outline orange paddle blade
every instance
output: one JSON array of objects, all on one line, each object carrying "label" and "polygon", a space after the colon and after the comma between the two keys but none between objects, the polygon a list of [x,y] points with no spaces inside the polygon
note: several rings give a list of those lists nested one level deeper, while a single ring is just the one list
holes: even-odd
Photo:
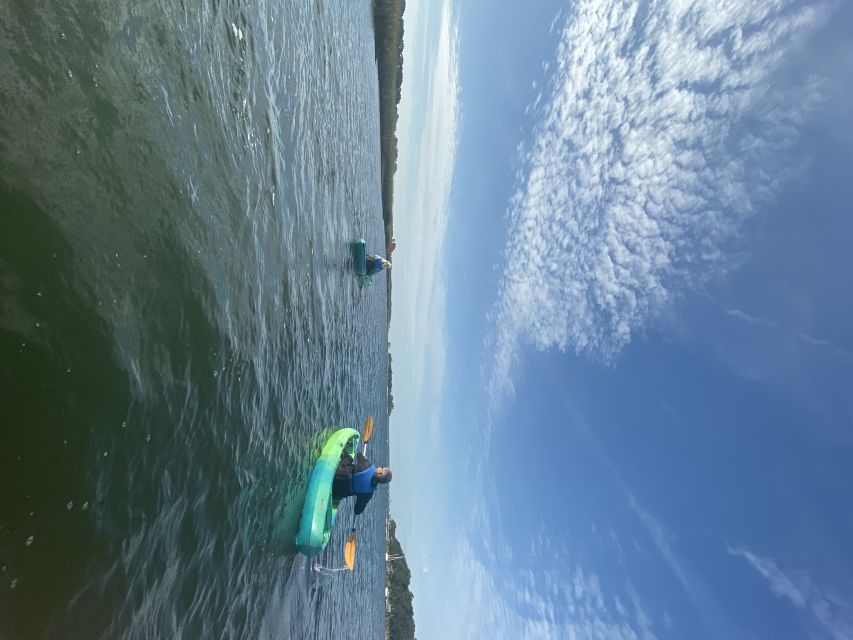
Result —
[{"label": "orange paddle blade", "polygon": [[354,570],[356,546],[356,532],[353,528],[345,544],[344,555],[345,564],[350,571]]},{"label": "orange paddle blade", "polygon": [[372,434],[374,423],[374,419],[372,416],[368,416],[365,420],[362,436],[362,442],[366,444],[369,440]]}]

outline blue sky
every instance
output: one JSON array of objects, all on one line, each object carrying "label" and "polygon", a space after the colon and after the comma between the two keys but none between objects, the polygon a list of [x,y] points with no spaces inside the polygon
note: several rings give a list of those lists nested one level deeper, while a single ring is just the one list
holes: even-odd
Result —
[{"label": "blue sky", "polygon": [[749,3],[587,0],[577,2],[505,3],[408,0],[395,200],[394,296],[391,329],[395,408],[391,417],[392,513],[411,568],[418,638],[851,638],[853,632],[853,273],[849,245],[853,230],[853,9],[848,3],[757,0]]}]

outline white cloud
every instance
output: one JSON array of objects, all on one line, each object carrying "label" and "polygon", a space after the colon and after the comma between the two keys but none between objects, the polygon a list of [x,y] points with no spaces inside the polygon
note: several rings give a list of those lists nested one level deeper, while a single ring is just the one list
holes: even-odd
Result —
[{"label": "white cloud", "polygon": [[[707,302],[690,310],[674,309],[666,317],[666,326],[671,335],[689,349],[711,357],[736,375],[752,383],[760,384],[799,403],[820,419],[796,423],[812,437],[849,442],[851,433],[848,427],[853,401],[842,386],[826,382],[846,379],[853,364],[853,352],[836,342],[817,333],[831,326],[808,296],[796,294],[780,296],[773,305],[775,317],[759,315],[737,308],[728,308],[718,299],[707,295]],[[719,309],[724,309],[724,315],[720,315]]]},{"label": "white cloud", "polygon": [[[431,613],[422,596],[436,580],[434,567],[444,565],[443,534],[435,532],[435,522],[447,504],[435,486],[448,476],[439,473],[444,458],[438,455],[447,348],[445,316],[446,296],[444,245],[450,211],[449,195],[453,179],[460,126],[458,39],[458,18],[447,3],[409,1],[406,8],[403,83],[397,130],[399,155],[394,184],[395,236],[398,245],[393,255],[393,301],[389,338],[393,352],[393,388],[395,407],[390,419],[391,465],[411,472],[397,474],[391,488],[391,512],[398,524],[397,535],[406,550],[421,549],[423,570],[413,569],[412,589],[416,596],[416,614],[419,624],[422,617]],[[438,477],[433,483],[423,483],[423,474],[411,470],[421,470],[427,460]]]},{"label": "white cloud", "polygon": [[702,620],[704,626],[713,636],[720,637],[720,626],[730,624],[716,600],[710,593],[704,583],[679,556],[673,547],[677,537],[662,522],[636,501],[635,497],[626,489],[629,505],[641,523],[664,561],[669,567]]},{"label": "white cloud", "polygon": [[725,314],[751,325],[778,333],[781,337],[790,341],[799,341],[808,346],[826,350],[847,364],[853,364],[853,354],[829,340],[816,337],[804,331],[787,327],[772,319],[752,315],[739,309],[727,309]]},{"label": "white cloud", "polygon": [[[675,577],[685,595],[692,605],[708,637],[736,637],[736,631],[730,616],[725,612],[703,578],[693,568],[690,562],[685,560],[676,548],[677,537],[664,523],[637,500],[628,483],[596,436],[595,431],[571,400],[565,390],[562,394],[563,412],[571,420],[574,429],[585,435],[597,453],[598,462],[625,497],[627,505],[642,526],[661,558]],[[634,551],[644,556],[648,555],[642,545],[634,538],[633,543]],[[622,556],[623,551],[615,533],[611,530],[611,539]],[[617,560],[622,565],[624,556]],[[671,618],[667,626],[673,626]]]},{"label": "white cloud", "polygon": [[[767,580],[772,592],[779,597],[789,600],[792,604],[801,609],[805,607],[807,600],[807,593],[810,589],[808,584],[803,583],[803,576],[793,579],[780,570],[773,560],[757,557],[745,547],[732,547],[727,545],[728,552],[732,555],[743,557],[747,562]],[[802,582],[799,586],[797,582]]]},{"label": "white cloud", "polygon": [[[695,572],[689,562],[685,561],[675,548],[677,537],[664,523],[637,501],[624,482],[620,480],[627,497],[629,506],[639,520],[661,557],[678,581],[683,591],[694,608],[708,637],[734,637],[733,625],[727,614],[722,608],[714,595],[707,586],[705,580]],[[671,617],[665,626],[672,627]]]},{"label": "white cloud", "polygon": [[813,75],[798,83],[783,80],[780,69],[826,21],[830,11],[827,2],[803,6],[793,0],[766,0],[758,2],[583,0],[565,17],[548,92],[537,112],[538,118],[509,209],[510,228],[506,256],[507,264],[495,313],[489,390],[496,406],[512,390],[513,370],[521,343],[591,354],[608,361],[680,294],[731,268],[727,248],[757,204],[771,198],[794,165],[780,160],[798,137],[803,121],[821,100],[823,82]]},{"label": "white cloud", "polygon": [[394,257],[395,275],[404,292],[402,309],[395,305],[394,310],[402,313],[408,345],[418,353],[414,387],[420,389],[426,367],[431,366],[430,378],[443,379],[443,348],[438,349],[429,338],[439,339],[443,343],[446,289],[445,270],[442,266],[445,236],[449,214],[449,195],[454,172],[459,125],[458,27],[454,20],[449,5],[444,4],[436,51],[431,66],[432,71],[427,90],[425,124],[416,141],[409,138],[408,143],[418,151],[416,156],[400,168],[395,187],[396,209],[403,212],[395,222],[395,233],[399,242],[398,252]]},{"label": "white cloud", "polygon": [[438,597],[443,601],[437,610],[444,611],[441,621],[419,622],[419,632],[430,636],[434,629],[437,637],[467,640],[481,638],[516,640],[654,640],[653,626],[640,597],[629,584],[620,592],[606,598],[599,576],[568,560],[565,552],[553,552],[561,546],[541,534],[535,546],[537,556],[531,565],[537,568],[508,570],[509,560],[501,556],[496,559],[481,560],[475,548],[462,537],[453,553],[450,572]]},{"label": "white cloud", "polygon": [[[429,40],[420,47],[426,53],[423,60],[408,59],[404,68],[404,89],[400,107],[399,134],[400,159],[395,179],[395,233],[397,248],[393,256],[393,301],[390,337],[394,355],[394,390],[398,399],[391,427],[401,422],[395,416],[417,417],[418,425],[406,421],[404,437],[412,436],[438,423],[446,362],[446,332],[445,328],[446,278],[444,263],[444,245],[450,211],[449,196],[453,180],[460,125],[458,50],[458,21],[447,2],[439,8],[438,24],[434,33],[421,32],[406,13],[407,37]],[[393,451],[395,457],[404,456],[407,446],[398,440],[401,446]],[[427,7],[413,3],[413,10],[427,11]],[[418,13],[419,19],[428,20],[429,16]],[[406,397],[410,402],[408,409],[403,405]]]},{"label": "white cloud", "polygon": [[[497,638],[652,638],[673,626],[672,616],[665,612],[655,613],[656,628],[648,607],[632,584],[605,592],[596,573],[589,571],[573,558],[581,548],[575,545],[570,552],[571,529],[567,527],[560,538],[550,538],[544,525],[529,537],[529,544],[512,546],[500,536],[500,502],[492,491],[488,462],[471,456],[472,475],[466,493],[477,497],[470,505],[469,521],[462,531],[469,536],[451,565],[458,574],[449,581],[459,589],[452,593],[452,605],[467,613],[464,620],[442,621],[441,629],[458,628],[468,631],[466,625],[488,625]],[[677,549],[677,536],[657,517],[641,504],[586,420],[565,391],[555,390],[562,400],[561,412],[577,433],[588,439],[602,473],[624,495],[627,507],[636,517],[656,553],[652,554],[634,538],[632,547],[624,549],[614,528],[592,524],[589,530],[616,565],[623,569],[639,556],[663,566],[655,575],[664,575],[669,570],[692,606],[706,636],[717,638],[738,637],[738,630],[705,581]],[[521,605],[529,602],[531,596],[522,590],[527,585],[518,579],[519,570],[507,567],[526,563],[537,568],[533,609]],[[525,636],[531,615],[539,622],[536,635]],[[486,612],[474,612],[483,602],[489,603]],[[477,594],[475,602],[463,600],[469,592]],[[446,599],[432,609],[451,606]],[[548,588],[558,584],[559,598]]]},{"label": "white cloud", "polygon": [[853,637],[853,605],[850,598],[840,596],[834,589],[816,584],[806,571],[784,571],[773,559],[759,556],[743,545],[734,546],[727,545],[727,550],[731,555],[741,557],[766,580],[772,593],[781,599],[786,600],[798,609],[810,614],[816,637],[824,637],[836,640],[847,640]]}]

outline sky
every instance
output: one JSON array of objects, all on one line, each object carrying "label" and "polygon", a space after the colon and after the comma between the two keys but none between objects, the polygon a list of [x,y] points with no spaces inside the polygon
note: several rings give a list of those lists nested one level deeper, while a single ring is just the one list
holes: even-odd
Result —
[{"label": "sky", "polygon": [[575,2],[407,0],[395,202],[394,280],[390,336],[395,407],[391,416],[391,513],[411,570],[417,637],[454,639],[853,638],[853,350],[853,75],[853,4],[838,1],[582,0]]}]

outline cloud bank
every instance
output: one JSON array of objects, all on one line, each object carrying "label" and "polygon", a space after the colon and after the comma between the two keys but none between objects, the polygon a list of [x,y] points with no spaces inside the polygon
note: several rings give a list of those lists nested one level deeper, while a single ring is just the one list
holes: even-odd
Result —
[{"label": "cloud bank", "polygon": [[581,0],[564,19],[548,89],[534,101],[536,122],[530,143],[522,152],[517,188],[510,205],[507,265],[493,317],[496,329],[488,349],[495,354],[488,388],[495,402],[512,390],[512,371],[521,344],[586,353],[606,361],[613,359],[628,342],[680,295],[732,267],[731,244],[745,219],[777,192],[781,183],[797,168],[784,154],[798,139],[804,121],[822,101],[823,82],[815,77],[784,79],[785,61],[798,53],[828,19],[831,5],[819,2],[805,7],[792,0],[763,0],[754,2]]},{"label": "cloud bank", "polygon": [[[446,314],[447,289],[443,255],[450,210],[449,195],[453,180],[460,129],[459,21],[449,2],[436,3],[411,0],[406,5],[406,52],[403,74],[404,79],[397,131],[400,153],[394,180],[395,234],[398,246],[393,256],[393,310],[389,335],[393,356],[395,408],[389,419],[391,466],[402,469],[420,469],[428,460],[439,460],[439,432],[447,353]],[[398,473],[390,490],[392,515],[398,523],[397,534],[406,550],[421,549],[420,563],[412,558],[412,591],[417,594],[416,612],[419,627],[425,611],[422,596],[436,580],[417,568],[433,563],[439,566],[445,557],[432,550],[444,550],[435,540],[435,514],[446,502],[433,485],[424,483],[422,473]]]},{"label": "cloud bank", "polygon": [[449,197],[454,172],[460,125],[458,50],[458,22],[446,2],[440,9],[440,22],[435,42],[431,43],[432,55],[428,62],[429,74],[424,78],[411,78],[426,88],[417,100],[423,113],[415,103],[411,92],[405,93],[401,107],[400,147],[409,152],[401,162],[395,180],[395,208],[406,213],[395,221],[395,231],[399,246],[394,255],[395,292],[404,292],[394,298],[395,321],[392,331],[395,351],[411,356],[411,364],[403,370],[411,374],[411,386],[428,404],[440,400],[442,388],[434,386],[444,380],[446,344],[445,328],[446,276],[443,266],[444,245],[450,211]]}]

